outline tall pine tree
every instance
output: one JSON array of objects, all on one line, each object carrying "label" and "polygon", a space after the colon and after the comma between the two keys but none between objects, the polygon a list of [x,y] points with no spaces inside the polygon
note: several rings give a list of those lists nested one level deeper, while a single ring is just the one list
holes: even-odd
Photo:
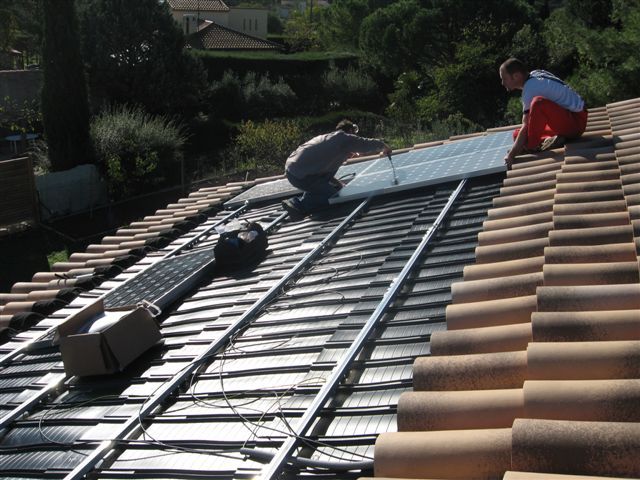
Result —
[{"label": "tall pine tree", "polygon": [[69,169],[80,164],[93,162],[89,130],[89,111],[86,84],[81,56],[74,0],[43,0],[44,26],[43,57],[44,81],[42,91],[42,107],[44,131],[48,146],[52,170],[57,171]]}]

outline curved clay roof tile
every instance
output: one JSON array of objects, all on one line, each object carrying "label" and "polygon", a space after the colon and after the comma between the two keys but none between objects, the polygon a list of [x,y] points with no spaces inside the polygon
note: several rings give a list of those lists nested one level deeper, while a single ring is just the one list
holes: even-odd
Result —
[{"label": "curved clay roof tile", "polygon": [[375,449],[375,475],[383,477],[436,478],[459,479],[498,477],[511,466],[511,429],[488,429],[484,430],[465,431],[405,432],[391,434],[383,433],[377,439]]},{"label": "curved clay roof tile", "polygon": [[520,388],[527,377],[527,353],[523,351],[516,352],[505,352],[482,354],[421,357],[417,358],[413,366],[414,391],[429,391],[482,390]]},{"label": "curved clay roof tile", "polygon": [[559,312],[534,312],[531,316],[532,336],[534,342],[575,342],[633,340],[640,340],[639,312],[635,310],[615,310],[613,311]]}]

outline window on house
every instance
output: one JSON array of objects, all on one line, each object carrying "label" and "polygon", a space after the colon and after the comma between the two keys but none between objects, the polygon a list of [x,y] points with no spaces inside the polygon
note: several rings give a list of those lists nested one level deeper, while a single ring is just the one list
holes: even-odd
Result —
[{"label": "window on house", "polygon": [[246,19],[243,19],[243,31],[247,30],[246,29]]},{"label": "window on house", "polygon": [[255,31],[259,30],[258,29],[258,21],[259,20],[255,19],[254,28]]}]

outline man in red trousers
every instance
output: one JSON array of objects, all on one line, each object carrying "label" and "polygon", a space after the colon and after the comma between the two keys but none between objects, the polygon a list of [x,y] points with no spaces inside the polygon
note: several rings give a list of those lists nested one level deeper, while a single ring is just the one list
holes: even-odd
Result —
[{"label": "man in red trousers", "polygon": [[563,146],[566,138],[576,138],[582,135],[586,127],[588,113],[583,99],[563,81],[549,72],[542,70],[534,70],[529,72],[521,61],[515,58],[509,58],[500,66],[499,73],[502,84],[508,91],[522,90],[521,98],[523,106],[522,128],[514,130],[514,144],[505,157],[505,162],[510,169],[516,155],[524,152],[542,151]]}]

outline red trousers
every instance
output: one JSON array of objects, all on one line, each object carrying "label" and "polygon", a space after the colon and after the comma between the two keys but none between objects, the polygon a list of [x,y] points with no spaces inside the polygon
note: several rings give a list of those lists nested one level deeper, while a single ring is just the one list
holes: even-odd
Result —
[{"label": "red trousers", "polygon": [[[557,135],[569,138],[574,138],[578,137],[584,133],[586,126],[588,114],[586,109],[579,112],[572,112],[545,98],[539,96],[533,98],[529,112],[526,148],[533,150],[538,147],[544,138],[555,136]],[[516,129],[513,134],[514,141],[521,129]]]}]

